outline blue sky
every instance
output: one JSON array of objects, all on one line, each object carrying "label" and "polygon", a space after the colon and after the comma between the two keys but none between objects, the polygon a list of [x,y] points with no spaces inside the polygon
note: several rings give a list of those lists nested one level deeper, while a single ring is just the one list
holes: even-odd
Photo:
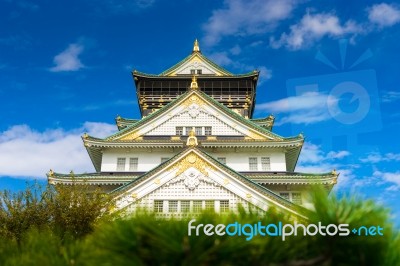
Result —
[{"label": "blue sky", "polygon": [[45,173],[51,168],[58,172],[90,172],[94,170],[79,137],[85,132],[100,137],[115,132],[114,118],[118,115],[130,118],[140,118],[130,71],[134,69],[148,73],[160,73],[189,54],[195,38],[199,39],[201,52],[234,73],[244,73],[256,69],[261,70],[255,117],[263,117],[273,113],[276,117],[275,132],[284,136],[296,135],[303,131],[306,141],[296,171],[327,172],[335,168],[341,173],[335,193],[360,194],[391,207],[396,221],[400,220],[399,194],[400,190],[400,152],[398,139],[400,112],[400,95],[399,84],[400,54],[397,49],[400,38],[400,4],[393,2],[367,1],[319,1],[273,0],[179,1],[149,0],[124,1],[112,0],[53,1],[0,0],[0,177],[0,188],[17,190],[24,188],[26,180],[38,179],[45,180]]}]

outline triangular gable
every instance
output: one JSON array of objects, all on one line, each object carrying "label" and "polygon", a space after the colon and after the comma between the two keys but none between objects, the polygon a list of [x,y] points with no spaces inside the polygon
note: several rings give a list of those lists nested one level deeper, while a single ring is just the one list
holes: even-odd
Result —
[{"label": "triangular gable", "polygon": [[[220,123],[218,126],[227,130],[223,135],[239,135],[244,136],[250,139],[272,141],[281,141],[283,138],[242,117],[204,93],[198,90],[190,90],[177,99],[138,122],[115,134],[107,138],[107,140],[121,140],[126,141],[136,139],[144,135],[160,135],[155,130],[160,127],[160,131],[165,133],[161,135],[175,135],[175,131],[171,131],[175,129],[175,125],[181,125],[171,120],[183,115],[190,116],[199,115],[195,113],[204,113]],[[161,129],[166,124],[171,132]]]},{"label": "triangular gable", "polygon": [[201,74],[207,75],[224,76],[231,76],[233,74],[219,66],[203,55],[199,52],[195,52],[190,55],[181,61],[165,71],[160,74],[160,76],[170,76],[185,75],[189,75],[194,74],[190,71],[195,69],[195,74],[198,74],[197,70],[201,70]]},{"label": "triangular gable", "polygon": [[297,209],[296,205],[282,198],[264,187],[255,183],[226,166],[220,163],[209,155],[195,148],[189,148],[144,175],[133,181],[114,191],[116,202],[117,210],[129,209],[136,204],[149,204],[153,201],[159,199],[219,199],[224,199],[228,197],[237,202],[244,203],[248,203],[264,211],[273,206],[282,211],[287,212],[304,217]]}]

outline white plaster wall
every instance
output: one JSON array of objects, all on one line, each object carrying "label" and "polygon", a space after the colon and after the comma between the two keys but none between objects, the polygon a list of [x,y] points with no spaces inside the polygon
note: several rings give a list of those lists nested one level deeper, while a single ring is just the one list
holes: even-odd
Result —
[{"label": "white plaster wall", "polygon": [[232,152],[228,154],[220,153],[209,153],[215,158],[222,157],[226,157],[226,165],[237,171],[250,171],[249,166],[249,157],[258,157],[258,171],[262,171],[261,162],[261,157],[270,157],[271,171],[286,171],[285,153],[281,152],[240,152],[234,153],[236,152]]},{"label": "white plaster wall", "polygon": [[[145,150],[134,152],[128,150],[126,151],[114,151],[110,150],[103,153],[103,157],[101,171],[106,172],[114,172],[117,168],[117,158],[126,158],[126,164],[125,171],[129,171],[129,158],[134,157],[138,158],[138,171],[148,171],[158,166],[161,162],[161,158],[172,158],[178,151],[174,153],[166,151],[156,151],[148,152],[151,150]],[[270,171],[286,171],[285,156],[283,152],[279,152],[238,152],[237,153],[231,152],[227,154],[225,153],[209,153],[216,159],[219,157],[226,157],[226,165],[237,171],[249,171],[249,157],[258,157],[258,171],[262,171],[261,164],[261,157],[270,157],[271,169]]]},{"label": "white plaster wall", "polygon": [[176,135],[176,127],[181,126],[186,127],[201,126],[199,127],[212,126],[212,135],[244,135],[216,117],[212,115],[206,113],[203,111],[201,111],[196,118],[191,117],[187,111],[185,111],[179,115],[173,117],[145,134],[146,135]]},{"label": "white plaster wall", "polygon": [[191,74],[191,70],[194,69],[196,70],[196,74],[197,74],[197,70],[202,70],[202,74],[215,74],[215,72],[210,68],[203,64],[199,62],[197,64],[195,63],[190,63],[182,66],[177,70],[177,74]]},{"label": "white plaster wall", "polygon": [[138,167],[137,171],[141,172],[150,170],[157,166],[161,163],[161,158],[171,158],[176,154],[169,152],[164,152],[160,151],[154,152],[150,152],[148,151],[133,152],[117,151],[104,151],[103,156],[101,170],[103,172],[115,172],[117,168],[117,158],[126,158],[125,171],[129,171],[129,158],[133,157],[134,158],[138,158]]}]

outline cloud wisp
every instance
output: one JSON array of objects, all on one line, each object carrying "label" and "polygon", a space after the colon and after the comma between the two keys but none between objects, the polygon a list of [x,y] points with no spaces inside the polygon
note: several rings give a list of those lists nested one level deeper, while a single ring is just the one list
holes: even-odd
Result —
[{"label": "cloud wisp", "polygon": [[84,132],[97,137],[104,137],[111,134],[115,131],[115,125],[93,122],[86,122],[82,127],[67,131],[62,129],[53,129],[40,132],[34,130],[26,125],[16,125],[3,132],[0,132],[0,176],[45,178],[45,174],[50,168],[58,172],[63,172],[67,173],[72,170],[76,172],[88,172],[93,171],[93,167],[89,157],[83,145],[81,138]]},{"label": "cloud wisp", "polygon": [[204,41],[205,45],[211,46],[217,44],[224,36],[242,36],[259,34],[271,31],[276,27],[279,21],[286,19],[290,16],[298,1],[292,0],[284,0],[280,1],[268,0],[256,0],[252,1],[238,0],[225,0],[223,8],[214,10],[211,16],[203,26],[203,29],[205,33]]},{"label": "cloud wisp", "polygon": [[335,104],[336,100],[332,98],[330,102],[328,102],[328,95],[320,92],[307,92],[302,94],[270,102],[257,104],[256,109],[257,112],[278,113],[284,115],[274,124],[277,126],[289,123],[294,124],[311,124],[332,119],[332,114],[329,113],[328,104]]},{"label": "cloud wisp", "polygon": [[400,9],[399,7],[392,4],[381,3],[371,6],[373,7],[367,8],[368,16],[370,22],[379,26],[380,27],[385,27],[392,26],[400,22]]},{"label": "cloud wisp", "polygon": [[315,14],[307,13],[303,17],[298,24],[291,25],[289,33],[283,33],[278,40],[273,37],[270,38],[270,44],[272,48],[279,48],[283,46],[291,50],[296,50],[307,47],[326,36],[335,37],[343,36],[345,35],[362,33],[364,31],[362,27],[355,22],[351,20],[341,23],[339,17],[332,13],[319,13]]},{"label": "cloud wisp", "polygon": [[343,188],[349,185],[351,180],[355,178],[353,171],[354,166],[343,165],[341,161],[352,154],[348,151],[344,150],[334,152],[332,151],[327,153],[323,151],[319,145],[316,145],[310,142],[305,142],[302,149],[296,169],[296,171],[300,172],[311,173],[325,173],[330,172],[335,169],[341,174],[338,180],[338,185],[334,188]]},{"label": "cloud wisp", "polygon": [[81,61],[79,57],[80,55],[84,50],[84,46],[82,44],[74,43],[69,45],[66,49],[59,54],[54,57],[53,61],[55,65],[51,68],[50,69],[51,72],[60,72],[77,71],[85,67],[84,65]]}]

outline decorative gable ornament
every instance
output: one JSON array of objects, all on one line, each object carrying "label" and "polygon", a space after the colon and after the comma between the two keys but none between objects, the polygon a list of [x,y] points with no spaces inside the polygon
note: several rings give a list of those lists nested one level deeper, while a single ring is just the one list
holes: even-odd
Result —
[{"label": "decorative gable ornament", "polygon": [[189,106],[188,109],[188,114],[191,116],[189,117],[196,118],[199,114],[200,113],[199,106],[197,104],[193,104]]}]

